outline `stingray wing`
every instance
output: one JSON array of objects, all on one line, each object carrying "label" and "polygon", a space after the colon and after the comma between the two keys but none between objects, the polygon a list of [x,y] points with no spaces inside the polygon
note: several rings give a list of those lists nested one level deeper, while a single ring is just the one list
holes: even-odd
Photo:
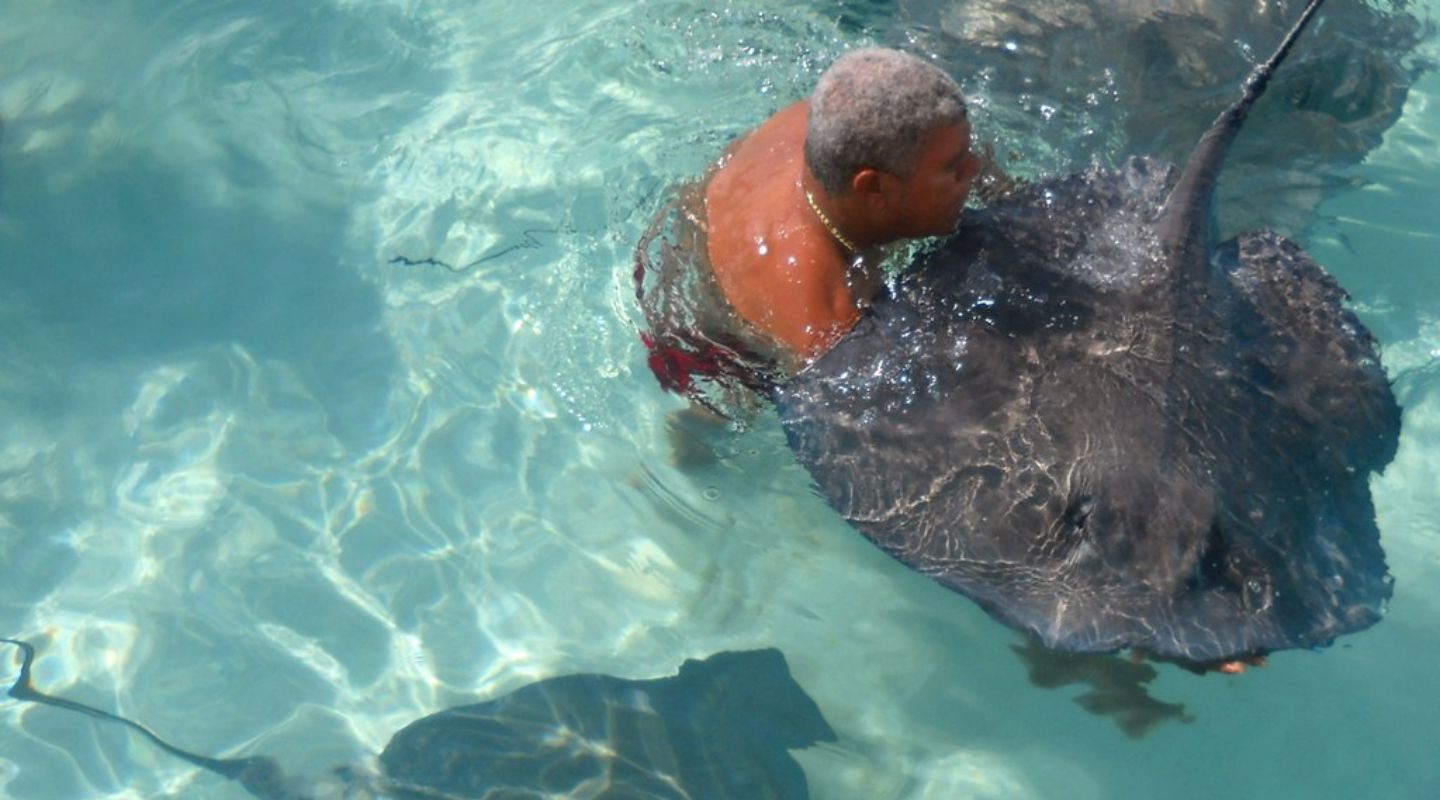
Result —
[{"label": "stingray wing", "polygon": [[1226,244],[1218,254],[1229,305],[1225,351],[1213,354],[1212,362],[1225,365],[1227,379],[1216,382],[1215,419],[1206,446],[1228,454],[1213,461],[1225,469],[1215,477],[1223,501],[1218,518],[1230,537],[1253,543],[1264,563],[1264,579],[1273,584],[1271,613],[1291,646],[1313,646],[1377,622],[1391,591],[1368,481],[1392,460],[1398,444],[1401,415],[1370,334],[1343,302],[1348,298],[1332,278],[1292,242],[1270,232],[1258,232]]}]

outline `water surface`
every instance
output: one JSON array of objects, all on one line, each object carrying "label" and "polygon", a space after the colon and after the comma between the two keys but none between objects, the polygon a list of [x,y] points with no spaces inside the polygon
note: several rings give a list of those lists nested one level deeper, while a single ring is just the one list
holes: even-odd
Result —
[{"label": "water surface", "polygon": [[[964,600],[889,561],[813,495],[771,418],[720,444],[716,464],[686,471],[671,464],[665,414],[681,406],[646,373],[632,300],[630,250],[667,184],[699,172],[725,142],[804,93],[834,56],[853,45],[908,43],[948,61],[968,51],[947,39],[939,4],[808,3],[550,2],[519,5],[340,0],[318,3],[0,2],[0,633],[36,640],[41,688],[130,715],[200,752],[277,754],[290,774],[310,775],[375,756],[395,730],[433,710],[497,696],[540,678],[581,671],[650,679],[717,650],[779,647],[841,741],[799,752],[815,798],[1432,797],[1440,788],[1436,741],[1440,650],[1440,277],[1434,208],[1440,207],[1440,79],[1419,67],[1440,55],[1430,30],[1406,61],[1420,73],[1396,122],[1357,156],[1302,170],[1277,145],[1272,176],[1237,170],[1228,197],[1284,197],[1231,212],[1227,224],[1284,226],[1338,277],[1379,339],[1406,413],[1400,455],[1373,487],[1397,591],[1386,621],[1321,653],[1279,653],[1268,668],[1235,679],[1163,670],[1154,691],[1196,715],[1137,742],[1070,702],[1074,691],[1033,689],[1010,649],[1015,637]],[[244,797],[240,788],[171,760],[121,730],[47,709],[0,703],[0,796],[22,799]],[[1039,174],[1112,159],[1143,144],[1126,122],[1143,107],[1124,82],[1092,104],[1087,93],[1027,94],[999,69],[965,76],[981,132],[1019,150],[1018,171]],[[1425,21],[1440,7],[1409,5]]]}]

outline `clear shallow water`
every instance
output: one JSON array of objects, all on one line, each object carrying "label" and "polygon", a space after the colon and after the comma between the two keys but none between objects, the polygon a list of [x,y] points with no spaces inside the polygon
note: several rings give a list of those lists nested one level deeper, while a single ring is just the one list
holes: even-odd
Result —
[{"label": "clear shallow water", "polygon": [[[1035,690],[1008,648],[1015,638],[962,599],[891,563],[813,497],[775,429],[762,420],[713,466],[689,473],[671,465],[664,417],[679,404],[655,388],[636,340],[629,253],[664,185],[699,171],[724,142],[804,92],[838,51],[872,39],[925,41],[926,30],[840,6],[575,3],[483,8],[447,3],[0,3],[0,561],[0,632],[38,641],[41,688],[125,713],[204,753],[275,753],[291,774],[312,775],[375,755],[398,727],[436,709],[496,696],[547,675],[589,671],[639,678],[672,674],[682,659],[726,649],[778,646],[842,740],[798,753],[816,798],[1084,797],[1430,797],[1440,790],[1434,709],[1440,706],[1440,518],[1433,509],[1440,480],[1440,284],[1436,277],[1440,79],[1423,75],[1381,145],[1334,180],[1300,239],[1340,279],[1379,338],[1406,411],[1401,451],[1374,490],[1397,593],[1384,623],[1321,654],[1285,653],[1243,678],[1197,678],[1164,668],[1154,692],[1197,716],[1135,743],[1069,701],[1075,690]],[[240,788],[177,763],[121,731],[45,709],[0,705],[0,797],[244,797]],[[1002,110],[1003,91],[981,84],[989,130],[1029,139],[1046,169],[1070,163],[1038,102],[1028,128]],[[1124,95],[1097,115],[1124,113]]]}]

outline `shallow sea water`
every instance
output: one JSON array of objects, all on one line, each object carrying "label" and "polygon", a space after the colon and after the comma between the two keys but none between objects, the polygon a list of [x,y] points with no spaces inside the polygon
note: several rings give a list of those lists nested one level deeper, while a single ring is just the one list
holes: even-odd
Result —
[{"label": "shallow sea water", "polygon": [[[1383,623],[1318,654],[1285,652],[1243,677],[1198,677],[1163,667],[1153,690],[1196,716],[1137,741],[1071,702],[1076,690],[1034,689],[1009,648],[1017,638],[963,599],[902,568],[854,533],[813,493],[771,419],[721,443],[722,459],[700,470],[673,466],[664,419],[681,402],[660,392],[645,368],[630,283],[631,249],[666,185],[699,172],[725,142],[808,90],[819,70],[846,47],[924,39],[871,3],[545,2],[526,4],[333,0],[317,3],[0,0],[0,530],[0,634],[36,641],[39,688],[129,715],[200,753],[272,753],[301,777],[374,756],[403,724],[439,709],[500,695],[543,677],[584,671],[648,679],[720,650],[778,646],[841,740],[798,752],[815,798],[1424,798],[1440,796],[1440,512],[1440,218],[1440,75],[1422,74],[1382,144],[1332,182],[1299,239],[1353,293],[1357,310],[1379,337],[1405,413],[1400,455],[1373,487],[1396,594]],[[0,798],[245,798],[240,787],[179,763],[117,727],[9,700],[0,704]],[[1017,132],[981,102],[981,130],[1044,139],[1042,108],[1034,131]],[[1434,0],[1410,10],[1428,21],[1440,14]],[[981,85],[976,96],[1000,107],[1003,93]],[[1432,32],[1416,58],[1440,59]]]}]

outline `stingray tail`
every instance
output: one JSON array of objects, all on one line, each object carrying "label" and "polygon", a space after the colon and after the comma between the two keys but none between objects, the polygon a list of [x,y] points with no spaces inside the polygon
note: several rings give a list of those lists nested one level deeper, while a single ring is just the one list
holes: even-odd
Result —
[{"label": "stingray tail", "polygon": [[282,772],[273,760],[262,757],[235,759],[216,759],[189,752],[170,744],[141,724],[128,719],[84,704],[45,694],[34,688],[32,677],[32,666],[36,651],[29,642],[1,637],[0,642],[15,645],[22,651],[22,662],[19,675],[7,694],[17,700],[52,706],[124,725],[139,733],[164,751],[194,765],[239,782],[256,797],[262,800],[302,800],[288,788]]},{"label": "stingray tail", "polygon": [[1255,68],[1244,83],[1242,96],[1219,115],[1197,144],[1167,201],[1160,222],[1161,241],[1170,257],[1179,257],[1187,278],[1203,281],[1207,253],[1209,216],[1220,169],[1228,149],[1237,136],[1251,108],[1263,93],[1274,74],[1321,5],[1324,0],[1311,0],[1269,59]]}]

